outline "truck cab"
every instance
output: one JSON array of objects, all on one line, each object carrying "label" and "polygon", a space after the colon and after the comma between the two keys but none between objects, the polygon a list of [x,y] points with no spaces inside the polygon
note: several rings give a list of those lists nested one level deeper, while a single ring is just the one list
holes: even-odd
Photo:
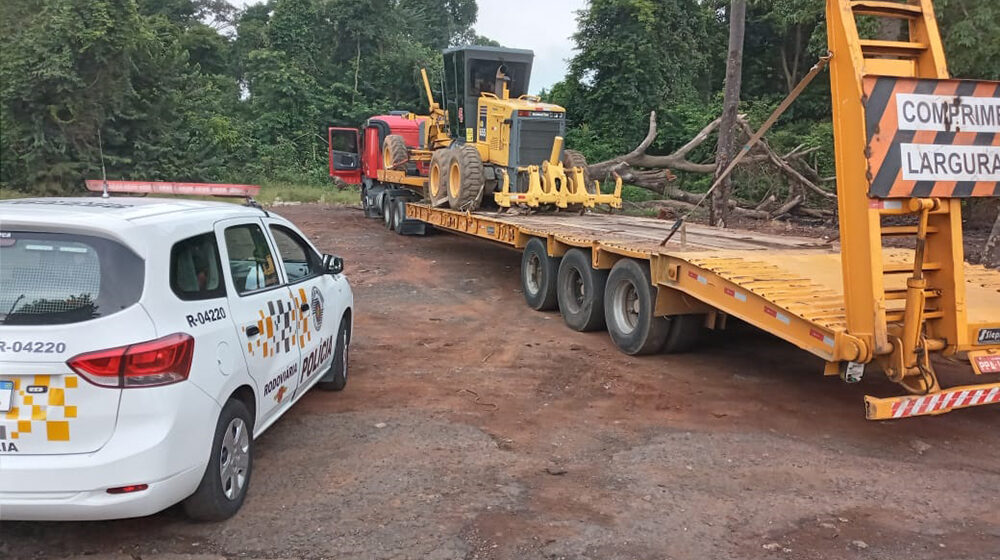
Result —
[{"label": "truck cab", "polygon": [[[349,184],[361,186],[363,207],[369,217],[376,217],[380,215],[388,190],[395,190],[379,181],[378,174],[384,167],[382,148],[385,138],[390,135],[402,136],[409,148],[420,149],[426,144],[425,119],[405,111],[393,111],[385,115],[371,116],[360,128],[340,127],[329,127],[328,132],[329,158],[329,174]],[[427,174],[426,165],[419,162],[409,163],[408,173],[415,174]]]}]

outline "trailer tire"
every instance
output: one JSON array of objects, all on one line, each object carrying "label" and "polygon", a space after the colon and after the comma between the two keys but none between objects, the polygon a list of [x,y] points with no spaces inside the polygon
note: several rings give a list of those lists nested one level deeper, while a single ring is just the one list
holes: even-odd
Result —
[{"label": "trailer tire", "polygon": [[595,186],[588,170],[588,164],[585,156],[578,151],[566,149],[563,153],[562,164],[567,171],[573,167],[582,167],[584,170],[583,175],[585,184],[583,189],[590,194],[599,194]]},{"label": "trailer tire", "polygon": [[613,267],[608,277],[604,300],[606,322],[608,331],[615,345],[624,353],[630,355],[641,355],[659,352],[663,348],[669,334],[671,325],[668,319],[654,315],[656,299],[656,289],[652,284],[648,264],[632,259],[621,259]]},{"label": "trailer tire", "polygon": [[433,152],[431,159],[428,180],[427,195],[432,207],[436,207],[439,203],[447,198],[447,180],[453,153],[451,149],[438,149]]},{"label": "trailer tire", "polygon": [[557,279],[560,259],[548,255],[545,241],[538,238],[532,238],[525,247],[522,255],[521,272],[521,279],[522,289],[527,305],[535,310],[540,311],[555,310],[558,304],[557,295]]},{"label": "trailer tire", "polygon": [[670,325],[670,331],[666,340],[662,351],[666,353],[682,353],[691,350],[700,340],[705,320],[705,315],[701,314],[689,314],[685,315],[675,315],[668,318]]},{"label": "trailer tire", "polygon": [[478,151],[474,146],[466,144],[452,149],[453,156],[449,163],[448,183],[448,201],[451,209],[461,211],[476,211],[480,206],[485,187],[483,164]]},{"label": "trailer tire", "polygon": [[599,270],[592,267],[589,252],[575,248],[570,250],[562,257],[557,276],[557,296],[559,308],[565,323],[574,330],[581,332],[600,330],[605,326],[604,294],[608,275],[608,270]]},{"label": "trailer tire", "polygon": [[399,169],[403,168],[409,159],[408,149],[402,136],[396,135],[388,135],[383,142],[383,165],[385,169]]}]

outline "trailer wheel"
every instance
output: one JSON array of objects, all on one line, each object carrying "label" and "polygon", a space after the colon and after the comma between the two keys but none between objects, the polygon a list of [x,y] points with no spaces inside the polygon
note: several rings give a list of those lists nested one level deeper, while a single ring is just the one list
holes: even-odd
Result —
[{"label": "trailer wheel", "polygon": [[427,191],[427,195],[433,208],[436,207],[441,201],[447,198],[446,191],[448,187],[447,182],[451,161],[453,154],[450,149],[440,149],[434,151],[431,158]]},{"label": "trailer wheel", "polygon": [[396,135],[388,135],[383,142],[383,164],[386,169],[400,169],[408,162],[409,156],[405,141],[402,136]]},{"label": "trailer wheel", "polygon": [[690,314],[688,315],[677,315],[669,317],[670,327],[670,331],[663,348],[663,352],[668,353],[679,353],[686,352],[692,349],[700,340],[705,320],[705,316],[701,314]]},{"label": "trailer wheel", "polygon": [[609,271],[594,269],[591,264],[591,259],[588,253],[581,249],[570,249],[563,257],[559,266],[557,281],[557,289],[558,305],[565,322],[571,328],[580,332],[599,330],[605,326],[604,294]]},{"label": "trailer wheel", "polygon": [[560,259],[548,256],[545,240],[533,238],[527,244],[522,255],[521,272],[521,283],[525,299],[529,307],[539,311],[554,310],[557,306],[557,278]]},{"label": "trailer wheel", "polygon": [[652,285],[648,264],[641,263],[633,259],[622,259],[612,268],[607,281],[604,300],[606,322],[609,334],[617,347],[623,352],[630,355],[637,355],[655,353],[662,349],[670,332],[670,320],[655,316],[656,288]]},{"label": "trailer wheel", "polygon": [[478,151],[473,145],[465,144],[454,149],[453,156],[449,163],[448,184],[448,201],[451,209],[462,211],[476,211],[480,206],[485,186],[483,167],[482,161]]},{"label": "trailer wheel", "polygon": [[563,153],[562,164],[567,170],[573,167],[582,167],[584,170],[583,175],[585,184],[584,187],[585,191],[590,194],[599,194],[594,184],[588,171],[588,164],[585,156],[578,151],[566,149]]}]

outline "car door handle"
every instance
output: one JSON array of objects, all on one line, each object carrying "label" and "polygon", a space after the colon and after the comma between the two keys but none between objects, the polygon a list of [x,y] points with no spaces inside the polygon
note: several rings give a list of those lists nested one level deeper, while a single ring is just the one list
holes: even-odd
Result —
[{"label": "car door handle", "polygon": [[302,312],[306,312],[308,311],[310,307],[308,303],[302,303],[300,307],[300,311]]},{"label": "car door handle", "polygon": [[259,327],[256,325],[252,325],[247,327],[246,327],[245,331],[247,336],[249,337],[259,335],[260,331]]}]

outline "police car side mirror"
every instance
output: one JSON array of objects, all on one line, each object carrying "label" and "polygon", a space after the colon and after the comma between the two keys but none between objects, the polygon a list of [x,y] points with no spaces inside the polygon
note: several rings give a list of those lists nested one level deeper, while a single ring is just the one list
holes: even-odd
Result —
[{"label": "police car side mirror", "polygon": [[330,255],[324,255],[323,260],[323,267],[326,274],[339,274],[343,272],[344,268],[344,262],[341,257]]}]

